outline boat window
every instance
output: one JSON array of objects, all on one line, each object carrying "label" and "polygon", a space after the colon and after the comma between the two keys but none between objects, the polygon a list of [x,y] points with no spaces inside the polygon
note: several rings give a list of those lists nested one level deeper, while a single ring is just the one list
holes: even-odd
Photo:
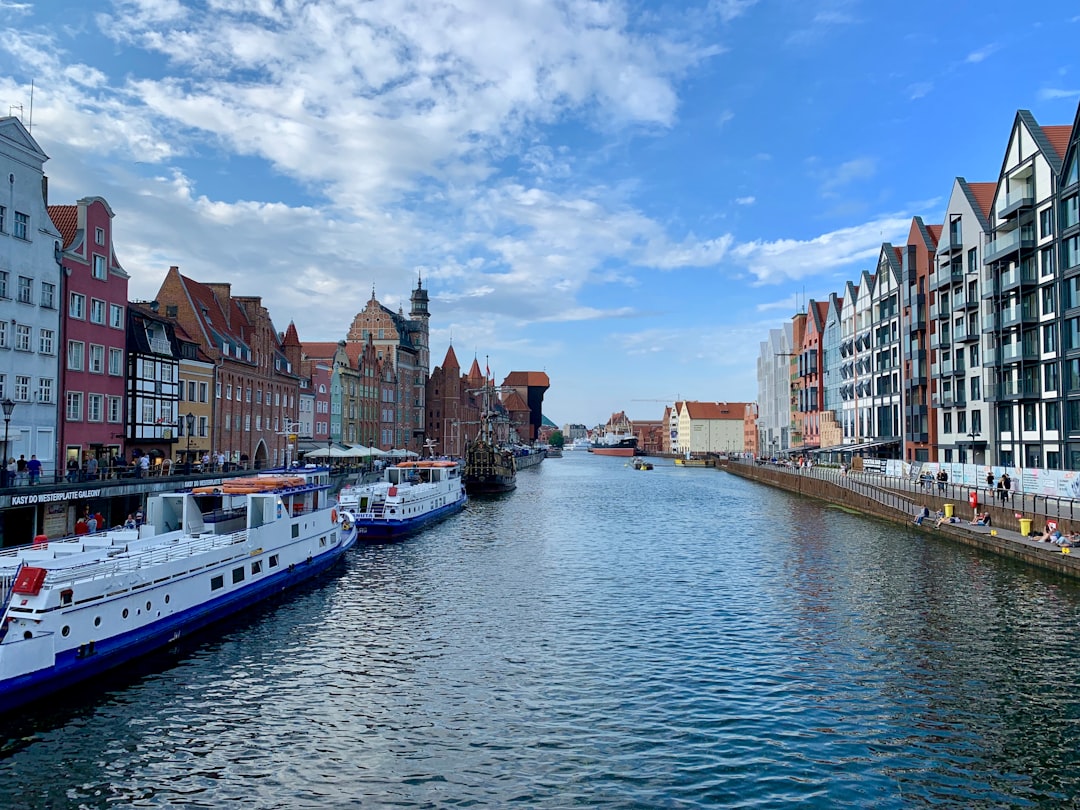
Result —
[{"label": "boat window", "polygon": [[325,547],[327,543],[327,538],[327,536],[320,537],[320,547]]},{"label": "boat window", "polygon": [[62,629],[62,636],[66,637],[69,636],[70,632],[70,626],[65,625]]},{"label": "boat window", "polygon": [[224,583],[223,576],[219,575],[211,578],[211,591],[218,590],[224,587]]},{"label": "boat window", "polygon": [[232,581],[234,584],[242,582],[245,578],[245,572],[243,567],[239,567],[232,570]]},{"label": "boat window", "polygon": [[299,524],[293,524],[291,528],[292,528],[292,537],[296,539],[299,535]]},{"label": "boat window", "polygon": [[257,560],[251,563],[251,571],[252,575],[256,575],[262,572],[262,560]]},{"label": "boat window", "polygon": [[122,612],[122,618],[126,619],[129,615],[129,611],[126,607]]},{"label": "boat window", "polygon": [[167,605],[169,603],[171,598],[169,594],[165,594],[164,601]]},{"label": "boat window", "polygon": [[99,627],[101,623],[101,618],[100,616],[96,616],[94,620],[94,625],[95,627]]},{"label": "boat window", "polygon": [[277,554],[269,556],[269,567],[272,568],[277,567],[279,563],[278,556]]}]

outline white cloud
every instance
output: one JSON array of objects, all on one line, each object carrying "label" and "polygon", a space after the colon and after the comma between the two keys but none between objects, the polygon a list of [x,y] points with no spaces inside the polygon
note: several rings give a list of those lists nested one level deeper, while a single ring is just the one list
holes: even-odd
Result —
[{"label": "white cloud", "polygon": [[1040,100],[1047,100],[1068,99],[1080,97],[1080,89],[1074,90],[1051,88],[1043,88],[1038,91],[1038,96]]},{"label": "white cloud", "polygon": [[855,182],[872,178],[876,174],[877,166],[876,159],[869,157],[860,157],[845,162],[834,168],[819,171],[818,176],[822,178],[821,187],[822,196],[834,196],[843,188]]},{"label": "white cloud", "polygon": [[896,242],[905,238],[910,226],[910,218],[906,216],[890,215],[859,225],[840,229],[806,240],[782,239],[771,241],[754,241],[737,245],[730,251],[731,259],[745,265],[756,278],[759,284],[773,284],[848,268],[858,262],[875,262],[883,241]]},{"label": "white cloud", "polygon": [[965,59],[966,63],[976,64],[983,61],[995,52],[1000,49],[999,44],[991,43],[968,54]]},{"label": "white cloud", "polygon": [[907,91],[909,100],[916,100],[926,96],[934,89],[934,83],[929,81],[912,83],[908,86]]},{"label": "white cloud", "polygon": [[745,196],[736,198],[734,201],[737,205],[747,206],[752,205],[756,202],[756,197],[752,196]]}]

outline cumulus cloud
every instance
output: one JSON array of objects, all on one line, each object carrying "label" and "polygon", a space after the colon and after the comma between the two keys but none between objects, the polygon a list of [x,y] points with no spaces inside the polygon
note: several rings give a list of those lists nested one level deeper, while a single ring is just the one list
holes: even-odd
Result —
[{"label": "cumulus cloud", "polygon": [[737,205],[744,205],[742,206],[753,205],[756,201],[756,197],[752,196],[747,196],[739,197],[734,200]]},{"label": "cumulus cloud", "polygon": [[910,216],[889,215],[859,225],[835,230],[810,239],[780,239],[772,241],[753,241],[737,245],[731,252],[732,259],[746,266],[760,284],[773,284],[848,268],[860,262],[875,262],[883,241],[896,242],[905,238],[910,225]]},{"label": "cumulus cloud", "polygon": [[1038,91],[1038,96],[1040,100],[1047,100],[1068,99],[1080,97],[1080,89],[1073,90],[1057,88],[1043,88]]},{"label": "cumulus cloud", "polygon": [[982,62],[1000,48],[999,45],[992,43],[969,53],[964,60],[968,63],[975,64]]}]

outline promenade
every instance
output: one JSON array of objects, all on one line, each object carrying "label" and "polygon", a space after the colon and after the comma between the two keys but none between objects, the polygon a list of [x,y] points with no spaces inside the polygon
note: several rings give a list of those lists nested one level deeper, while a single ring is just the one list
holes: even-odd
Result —
[{"label": "promenade", "polygon": [[[914,530],[940,535],[955,541],[1080,579],[1080,548],[1074,553],[1064,553],[1058,546],[1033,540],[1021,533],[1021,520],[1030,520],[1034,531],[1041,532],[1048,520],[1055,521],[1063,534],[1080,527],[1080,503],[1071,499],[1016,493],[1004,504],[987,500],[994,492],[985,488],[947,484],[939,489],[936,482],[929,489],[916,481],[877,473],[845,471],[830,467],[792,467],[734,458],[719,462],[718,468],[739,476],[835,504],[842,507],[905,525]],[[934,514],[944,510],[951,503],[953,513],[961,521],[934,527],[937,518],[930,517],[917,526],[913,520],[924,505]],[[991,526],[969,525],[974,511],[968,503],[973,491],[978,499],[978,511],[990,514]]]}]

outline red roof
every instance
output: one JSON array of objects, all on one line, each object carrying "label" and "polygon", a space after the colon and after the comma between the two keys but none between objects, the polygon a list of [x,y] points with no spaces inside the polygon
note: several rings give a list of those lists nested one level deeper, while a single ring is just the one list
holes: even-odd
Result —
[{"label": "red roof", "polygon": [[1060,158],[1064,158],[1072,132],[1072,126],[1068,125],[1056,125],[1052,126],[1043,126],[1042,130]]},{"label": "red roof", "polygon": [[448,348],[447,352],[442,365],[444,369],[451,366],[460,369],[460,365],[451,344]]},{"label": "red roof", "polygon": [[511,372],[505,379],[503,384],[509,386],[549,387],[550,381],[547,374],[543,372],[533,371],[527,372]]},{"label": "red roof", "polygon": [[64,249],[67,249],[74,241],[77,233],[78,215],[78,205],[48,205],[47,209],[50,218],[62,236]]},{"label": "red roof", "polygon": [[997,184],[993,182],[977,182],[967,184],[970,190],[985,217],[989,218],[991,213],[993,199],[996,192]]},{"label": "red roof", "polygon": [[732,403],[687,401],[685,404],[688,416],[692,419],[710,419],[714,420],[729,419],[742,420],[746,412],[747,403],[737,402]]},{"label": "red roof", "polygon": [[338,342],[306,342],[301,344],[302,351],[307,358],[316,359],[329,359],[333,357],[337,350],[338,346]]},{"label": "red roof", "polygon": [[940,240],[940,237],[943,230],[943,224],[937,224],[935,225],[927,225],[926,228],[930,236],[932,243],[931,247],[936,248]]}]

